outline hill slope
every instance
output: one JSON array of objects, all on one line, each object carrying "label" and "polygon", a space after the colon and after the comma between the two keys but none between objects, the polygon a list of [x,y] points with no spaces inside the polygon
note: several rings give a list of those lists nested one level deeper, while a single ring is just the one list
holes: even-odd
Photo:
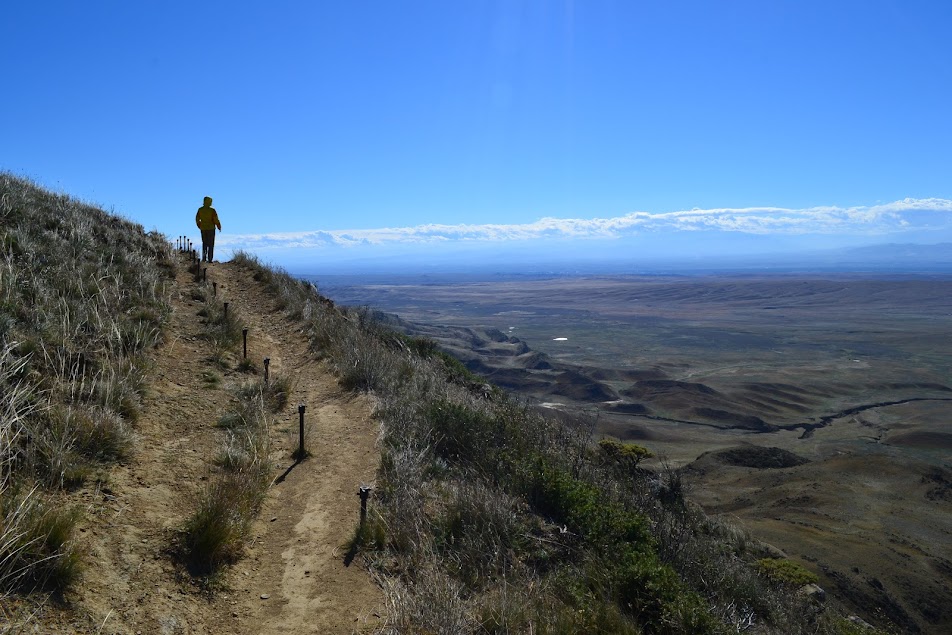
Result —
[{"label": "hill slope", "polygon": [[[707,517],[684,499],[680,474],[670,470],[652,474],[637,466],[644,449],[615,443],[592,445],[593,421],[550,419],[484,382],[428,339],[396,335],[367,311],[338,308],[311,287],[240,253],[232,263],[210,265],[202,283],[200,268],[172,252],[160,237],[69,200],[13,183],[14,196],[0,195],[2,217],[22,220],[37,201],[45,210],[35,222],[4,229],[4,351],[0,364],[3,393],[3,537],[16,536],[22,510],[40,509],[27,520],[52,530],[0,554],[1,631],[68,633],[265,633],[292,632],[575,633],[856,633],[837,611],[799,592],[804,573],[794,562],[761,560],[773,552],[730,525]],[[307,404],[309,458],[293,463],[298,401]],[[92,224],[120,227],[113,241],[134,247],[117,255],[106,242],[84,238]],[[358,532],[356,487],[376,477],[374,496]],[[43,328],[31,330],[22,306],[26,298],[49,313]],[[30,582],[2,565],[32,557]],[[249,327],[249,360],[238,355],[242,326]],[[373,568],[385,595],[353,561]],[[271,358],[267,383],[258,359]],[[32,284],[9,284],[26,271]],[[70,236],[87,241],[80,250]],[[86,247],[98,248],[89,262]]]},{"label": "hill slope", "polygon": [[[232,368],[237,360],[228,359],[224,371],[212,361],[215,352],[204,337],[199,303],[189,295],[197,285],[182,267],[173,290],[168,343],[157,350],[148,392],[137,427],[139,439],[135,456],[112,473],[107,486],[85,492],[82,497],[91,510],[81,529],[92,561],[71,603],[82,620],[72,619],[64,630],[104,623],[103,633],[118,633],[350,633],[370,615],[382,612],[382,595],[363,569],[343,566],[341,554],[357,520],[357,486],[372,481],[378,458],[374,445],[376,432],[367,398],[341,393],[335,378],[313,358],[299,329],[275,310],[275,299],[245,270],[227,263],[209,265],[208,277],[249,329],[249,357],[257,361],[269,356],[271,377],[292,376],[294,387],[284,408],[276,414],[272,435],[273,485],[251,535],[245,557],[215,583],[219,589],[209,600],[199,582],[184,576],[167,554],[194,503],[198,491],[210,477],[224,432],[215,425],[234,403],[230,389],[250,379]],[[297,445],[298,403],[306,403],[312,456],[296,465],[289,456]]]},{"label": "hill slope", "polygon": [[[311,352],[298,322],[280,315],[277,298],[236,264],[212,264],[205,283],[191,274],[186,254],[175,254],[163,236],[64,195],[50,193],[25,180],[0,173],[0,633],[188,633],[351,632],[368,626],[364,617],[382,613],[383,595],[360,566],[345,567],[342,559],[358,518],[357,486],[372,481],[379,459],[369,397],[342,391],[333,375]],[[250,514],[228,509],[227,561],[237,565],[212,573],[195,570],[194,521],[225,476],[260,467],[267,492],[257,495]],[[263,455],[245,462],[251,429],[233,425],[234,416],[261,397],[262,438],[255,441]],[[309,458],[296,464],[289,456],[297,446],[297,403],[307,404]],[[240,327],[249,327],[249,362],[241,364]],[[269,388],[263,389],[262,358],[271,358]],[[224,320],[222,300],[230,303],[230,318]]]}]

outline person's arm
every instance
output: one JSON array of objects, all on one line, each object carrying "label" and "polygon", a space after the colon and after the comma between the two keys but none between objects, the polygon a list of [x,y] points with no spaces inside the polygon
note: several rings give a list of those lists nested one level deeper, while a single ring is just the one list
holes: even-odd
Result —
[{"label": "person's arm", "polygon": [[219,231],[221,231],[221,225],[216,211],[214,218],[215,222],[215,223]]},{"label": "person's arm", "polygon": [[200,230],[201,228],[200,219],[200,215],[201,211],[200,209],[196,212],[195,221],[196,225]]}]

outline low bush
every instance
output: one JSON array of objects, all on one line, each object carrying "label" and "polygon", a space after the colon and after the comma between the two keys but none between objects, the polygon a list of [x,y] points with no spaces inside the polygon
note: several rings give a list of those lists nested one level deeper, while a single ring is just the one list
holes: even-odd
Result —
[{"label": "low bush", "polygon": [[631,443],[624,443],[613,440],[603,439],[599,441],[598,446],[608,463],[616,465],[624,471],[632,471],[636,469],[641,461],[654,456],[652,452],[642,446]]},{"label": "low bush", "polygon": [[798,563],[790,560],[779,558],[765,558],[757,561],[756,565],[759,572],[771,580],[782,583],[799,587],[808,584],[816,583],[819,579],[817,575],[811,572]]}]

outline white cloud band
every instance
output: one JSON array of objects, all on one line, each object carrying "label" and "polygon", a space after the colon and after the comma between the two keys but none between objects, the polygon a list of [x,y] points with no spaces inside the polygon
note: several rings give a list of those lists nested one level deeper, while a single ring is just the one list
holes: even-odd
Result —
[{"label": "white cloud band", "polygon": [[751,234],[823,234],[888,235],[916,230],[947,229],[952,221],[952,200],[935,198],[908,199],[872,206],[840,207],[833,206],[798,209],[771,207],[700,209],[659,213],[634,212],[615,218],[565,219],[547,217],[526,224],[430,224],[407,227],[234,235],[224,234],[220,240],[223,247],[253,250],[268,249],[346,247],[397,244],[467,242],[490,243],[547,239],[612,239],[652,232],[705,231],[737,232]]}]

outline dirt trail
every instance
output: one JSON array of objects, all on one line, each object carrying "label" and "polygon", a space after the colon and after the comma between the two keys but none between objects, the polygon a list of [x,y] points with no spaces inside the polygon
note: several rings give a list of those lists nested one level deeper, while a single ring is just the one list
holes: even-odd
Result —
[{"label": "dirt trail", "polygon": [[[224,434],[213,425],[236,402],[228,390],[250,377],[232,370],[222,371],[210,363],[211,347],[201,336],[200,303],[190,297],[196,286],[187,272],[178,274],[167,341],[158,351],[138,423],[135,455],[81,494],[86,511],[79,535],[87,566],[79,590],[69,598],[69,611],[56,611],[44,625],[50,633],[185,634],[351,633],[372,631],[385,607],[382,593],[358,562],[344,566],[345,544],[355,528],[359,512],[358,486],[373,480],[379,456],[369,397],[341,393],[334,377],[308,353],[305,336],[275,309],[273,297],[246,271],[227,262],[209,265],[208,279],[249,328],[249,356],[260,369],[263,357],[270,357],[272,374],[291,376],[295,386],[287,407],[276,415],[271,432],[275,478],[242,560],[223,575],[212,591],[203,590],[171,558],[170,549],[178,529],[194,506],[194,497],[212,473],[212,462]],[[295,465],[289,455],[297,447],[298,403],[306,404],[307,446],[313,456]]]},{"label": "dirt trail", "polygon": [[[243,634],[291,633],[350,633],[356,630],[370,630],[383,612],[383,595],[372,584],[366,571],[357,566],[344,567],[345,545],[357,524],[359,506],[358,487],[373,481],[379,455],[375,447],[376,429],[372,422],[369,398],[342,393],[335,378],[314,360],[305,337],[274,309],[274,301],[246,272],[226,265],[218,267],[216,273],[227,295],[234,298],[250,330],[249,358],[260,359],[270,355],[272,372],[291,376],[296,384],[293,396],[273,431],[279,475],[255,527],[256,540],[247,557],[233,571],[238,617]],[[298,402],[306,404],[305,425],[311,457],[296,465],[288,458],[297,446],[299,425]]]}]

